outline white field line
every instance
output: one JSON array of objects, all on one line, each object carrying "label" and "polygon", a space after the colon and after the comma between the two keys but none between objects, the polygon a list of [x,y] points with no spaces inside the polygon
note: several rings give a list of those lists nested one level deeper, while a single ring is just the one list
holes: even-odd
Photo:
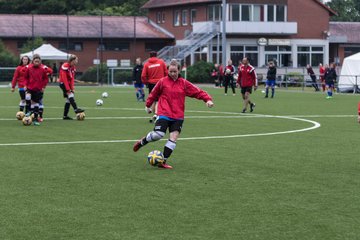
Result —
[{"label": "white field line", "polygon": [[[238,135],[216,136],[191,137],[185,138],[179,138],[179,141],[194,140],[220,139],[235,138],[253,137],[266,136],[277,135],[297,133],[301,132],[310,131],[318,128],[322,125],[320,123],[310,120],[306,119],[298,118],[283,116],[278,116],[264,115],[264,117],[278,118],[283,119],[299,121],[310,123],[313,125],[311,127],[293,130],[277,132],[262,133],[248,134]],[[80,144],[89,144],[114,143],[118,143],[137,142],[137,138],[132,140],[103,140],[95,141],[97,140],[89,141],[74,141],[64,142],[66,141],[60,142],[38,142],[32,143],[28,142],[22,143],[6,143],[0,144],[0,146],[20,146],[43,145],[57,145]],[[161,139],[164,141],[165,139]]]}]

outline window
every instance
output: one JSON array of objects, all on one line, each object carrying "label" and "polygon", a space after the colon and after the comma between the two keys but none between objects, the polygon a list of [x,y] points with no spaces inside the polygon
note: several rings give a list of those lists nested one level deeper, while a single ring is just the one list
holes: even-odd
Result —
[{"label": "window", "polygon": [[165,13],[163,11],[162,16],[162,23],[165,23]]},{"label": "window", "polygon": [[306,67],[307,64],[310,64],[312,66],[317,66],[321,63],[324,62],[324,47],[320,46],[315,46],[311,47],[309,46],[299,46],[298,49],[298,66],[301,67]]},{"label": "window", "polygon": [[254,5],[253,17],[253,21],[262,22],[264,21],[264,6],[262,5]]},{"label": "window", "polygon": [[230,47],[230,56],[232,60],[234,65],[238,65],[244,57],[247,57],[249,60],[250,64],[254,66],[258,66],[258,46],[250,46],[238,45],[234,45]]},{"label": "window", "polygon": [[190,21],[192,25],[194,22],[196,22],[196,18],[197,10],[195,9],[191,9],[190,14]]},{"label": "window", "polygon": [[149,52],[154,51],[158,52],[160,50],[167,45],[164,43],[148,42],[146,42],[145,45],[145,51]]},{"label": "window", "polygon": [[241,21],[251,21],[250,17],[251,15],[251,5],[242,5],[241,8]]},{"label": "window", "polygon": [[357,53],[360,52],[360,46],[346,46],[348,47],[344,47],[344,53],[345,55],[343,56],[347,57]]},{"label": "window", "polygon": [[128,42],[124,42],[114,41],[108,40],[110,41],[105,41],[101,47],[99,43],[99,48],[102,48],[102,50],[109,51],[129,51],[130,47],[130,43]]},{"label": "window", "polygon": [[62,50],[66,50],[81,51],[83,50],[83,46],[82,42],[72,42],[70,41],[68,46],[68,50],[67,47],[67,42],[60,42],[59,45],[59,49]]},{"label": "window", "polygon": [[277,5],[276,8],[276,21],[279,22],[284,22],[285,20],[285,6],[281,5]]},{"label": "window", "polygon": [[162,17],[162,13],[161,12],[157,12],[156,17],[156,21],[157,23],[161,23]]},{"label": "window", "polygon": [[234,5],[230,5],[231,11],[231,21],[240,21],[240,5],[238,5],[232,4]]},{"label": "window", "polygon": [[208,7],[208,20],[211,21],[221,21],[222,18],[221,5],[211,5],[209,6]]},{"label": "window", "polygon": [[277,66],[280,67],[291,67],[292,65],[292,50],[291,46],[265,46],[265,62],[263,63],[264,67],[270,61],[274,61]]},{"label": "window", "polygon": [[267,21],[272,22],[275,20],[274,15],[274,5],[268,5],[267,10]]},{"label": "window", "polygon": [[174,12],[174,17],[173,22],[174,26],[179,26],[180,24],[180,11],[176,10]]},{"label": "window", "polygon": [[188,11],[187,10],[183,10],[182,13],[182,25],[184,26],[188,25],[188,19],[187,21],[188,15]]}]

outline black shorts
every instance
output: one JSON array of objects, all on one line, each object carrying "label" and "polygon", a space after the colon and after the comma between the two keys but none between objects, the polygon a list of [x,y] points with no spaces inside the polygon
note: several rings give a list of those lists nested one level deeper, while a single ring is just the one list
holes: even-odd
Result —
[{"label": "black shorts", "polygon": [[37,91],[29,90],[28,88],[27,92],[31,94],[31,100],[36,103],[39,103],[42,98],[43,94],[41,91]]},{"label": "black shorts", "polygon": [[241,93],[244,94],[247,92],[251,94],[252,92],[252,87],[242,87],[241,89]]},{"label": "black shorts", "polygon": [[171,121],[164,119],[158,119],[155,124],[154,131],[160,131],[166,133],[166,131],[168,128],[170,133],[176,131],[181,132],[183,123],[184,122],[183,120],[179,120]]},{"label": "black shorts", "polygon": [[147,86],[149,90],[149,95],[153,89],[154,88],[156,84],[148,84]]},{"label": "black shorts", "polygon": [[59,84],[59,85],[63,92],[63,96],[64,98],[68,98],[68,96],[65,85],[62,83]]},{"label": "black shorts", "polygon": [[25,100],[25,96],[26,96],[25,90],[19,90],[19,93],[21,100]]}]

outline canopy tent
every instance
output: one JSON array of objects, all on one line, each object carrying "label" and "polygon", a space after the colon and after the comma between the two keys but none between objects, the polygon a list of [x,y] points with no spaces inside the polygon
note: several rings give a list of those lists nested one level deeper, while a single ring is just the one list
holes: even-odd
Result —
[{"label": "canopy tent", "polygon": [[32,51],[26,53],[20,54],[20,57],[27,56],[31,59],[32,59],[33,54],[39,54],[42,60],[67,60],[68,58],[68,54],[65,52],[63,52],[58,49],[54,47],[50,44],[43,44],[43,45],[36,49]]},{"label": "canopy tent", "polygon": [[342,92],[347,92],[358,91],[358,87],[360,84],[360,53],[358,53],[344,59],[344,60],[339,80],[339,91]]}]

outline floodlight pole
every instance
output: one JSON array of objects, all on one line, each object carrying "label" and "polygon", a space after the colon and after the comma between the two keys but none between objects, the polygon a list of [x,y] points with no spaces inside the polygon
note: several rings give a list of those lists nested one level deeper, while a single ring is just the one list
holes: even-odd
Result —
[{"label": "floodlight pole", "polygon": [[226,54],[227,50],[226,45],[226,11],[226,0],[222,0],[222,63],[224,67],[227,65],[226,61],[227,57]]}]

